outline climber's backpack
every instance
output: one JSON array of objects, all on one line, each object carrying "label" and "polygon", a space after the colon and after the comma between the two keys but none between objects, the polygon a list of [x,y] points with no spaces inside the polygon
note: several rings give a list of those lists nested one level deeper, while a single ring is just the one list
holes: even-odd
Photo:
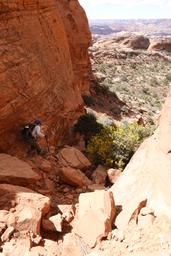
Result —
[{"label": "climber's backpack", "polygon": [[33,137],[32,134],[32,132],[36,125],[31,123],[28,123],[26,124],[22,127],[21,132],[22,137],[24,140],[28,140]]}]

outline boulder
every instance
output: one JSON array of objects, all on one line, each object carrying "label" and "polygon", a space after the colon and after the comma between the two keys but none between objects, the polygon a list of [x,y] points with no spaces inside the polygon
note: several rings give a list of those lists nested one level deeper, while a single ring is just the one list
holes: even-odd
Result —
[{"label": "boulder", "polygon": [[0,237],[2,235],[7,227],[6,223],[2,222],[0,222]]},{"label": "boulder", "polygon": [[75,206],[71,205],[59,205],[58,203],[58,209],[62,215],[62,217],[65,221],[70,222],[73,220],[75,213]]},{"label": "boulder", "polygon": [[171,184],[171,153],[170,155],[171,136],[169,136],[171,133],[171,118],[171,92],[169,94],[161,114],[159,125],[157,129],[154,134],[141,145],[123,172],[121,176],[116,182],[111,189],[113,193],[115,200],[115,204],[122,207],[122,211],[117,217],[115,222],[116,226],[122,229],[126,226],[131,219],[137,209],[140,213],[140,204],[146,201],[146,205],[141,205],[141,208],[145,207],[152,208],[154,211],[156,216],[165,215],[171,218],[171,203],[170,199],[171,189],[170,182]]},{"label": "boulder", "polygon": [[11,239],[10,242],[6,242],[3,247],[3,255],[6,256],[10,255],[21,256],[27,256],[31,248],[31,240],[27,237],[28,238],[19,239],[15,240],[17,239]]},{"label": "boulder", "polygon": [[57,156],[59,160],[59,163],[63,166],[69,166],[74,168],[83,170],[89,168],[91,165],[90,161],[77,149],[73,147],[64,147]]},{"label": "boulder", "polygon": [[45,239],[43,241],[43,246],[36,246],[32,247],[30,251],[25,255],[23,256],[61,256],[61,252],[60,251],[59,246],[56,241]]},{"label": "boulder", "polygon": [[21,231],[26,231],[30,230],[31,231],[35,234],[39,234],[40,232],[40,227],[41,217],[46,214],[48,213],[50,206],[50,199],[29,189],[22,187],[6,184],[0,184],[0,207],[1,209],[5,208],[10,211],[8,215],[7,224],[9,227],[11,226],[15,228],[16,230]]},{"label": "boulder", "polygon": [[90,185],[92,183],[91,180],[89,180],[85,174],[78,169],[73,168],[68,166],[69,167],[63,167],[60,169],[59,176],[61,181],[65,183],[73,186],[77,186],[81,187]]},{"label": "boulder", "polygon": [[36,166],[38,168],[46,173],[47,173],[51,172],[52,168],[51,162],[47,160],[40,156],[37,156],[33,159],[32,160]]},{"label": "boulder", "polygon": [[5,231],[1,237],[1,241],[4,242],[9,241],[11,236],[13,233],[15,229],[13,228],[15,227],[8,227]]},{"label": "boulder", "polygon": [[99,165],[93,173],[92,177],[94,182],[94,183],[99,184],[104,184],[105,182],[106,174],[106,170],[103,166]]},{"label": "boulder", "polygon": [[115,205],[112,194],[110,191],[94,191],[96,192],[85,193],[80,195],[79,199],[78,222],[75,227],[74,232],[82,238],[89,246],[93,248],[96,244],[99,240],[100,241],[104,236],[105,238],[112,229],[112,225],[116,212]]},{"label": "boulder", "polygon": [[0,154],[0,182],[5,182],[18,185],[30,185],[30,186],[37,181],[41,179],[41,176],[33,170],[29,164],[15,157],[5,154]]},{"label": "boulder", "polygon": [[[46,239],[44,239],[44,247],[46,251],[47,255],[48,256],[61,256],[61,254],[59,246],[57,242],[52,240]],[[68,256],[67,253],[66,255]]]},{"label": "boulder", "polygon": [[13,213],[11,213],[12,217],[12,221],[10,217],[7,223],[8,225],[13,227],[17,230],[22,231],[26,231],[28,230],[34,233],[35,235],[40,234],[40,226],[41,222],[42,212],[38,207],[38,205],[31,205],[27,206],[27,204],[23,205],[18,204],[15,208],[16,211]]},{"label": "boulder", "polygon": [[98,190],[105,190],[105,186],[102,184],[92,184],[88,186],[88,190],[92,192]]},{"label": "boulder", "polygon": [[43,219],[42,221],[42,225],[43,229],[50,231],[53,231],[62,232],[63,220],[62,216],[61,214],[57,214],[57,215],[52,216],[48,219]]},{"label": "boulder", "polygon": [[9,212],[10,211],[4,210],[0,210],[0,223],[7,223]]},{"label": "boulder", "polygon": [[66,234],[64,237],[63,243],[62,246],[62,252],[60,256],[79,256],[83,253],[82,252],[80,244],[80,241],[76,237],[75,235],[71,233],[72,234]]},{"label": "boulder", "polygon": [[114,184],[121,174],[121,171],[116,169],[111,168],[107,170],[107,174],[110,182],[113,184]]}]

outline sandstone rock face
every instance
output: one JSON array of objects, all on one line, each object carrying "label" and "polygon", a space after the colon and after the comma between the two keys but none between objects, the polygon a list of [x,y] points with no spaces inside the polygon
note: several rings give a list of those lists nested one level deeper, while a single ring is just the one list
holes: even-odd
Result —
[{"label": "sandstone rock face", "polygon": [[88,23],[85,12],[84,11],[79,4],[79,1],[71,0],[70,1],[66,0],[61,1],[57,0],[56,1],[63,21],[65,26],[66,33],[68,38],[71,57],[76,84],[78,85],[82,92],[86,92],[89,90],[89,86],[90,68],[90,63],[87,48],[90,44],[91,39],[91,35],[89,29]]},{"label": "sandstone rock face", "polygon": [[151,42],[151,43],[148,49],[150,51],[166,51],[171,52],[171,39],[162,39],[157,41]]},{"label": "sandstone rock face", "polygon": [[[140,211],[140,208],[147,206],[147,207],[152,208],[157,216],[166,215],[171,219],[171,202],[170,200],[171,188],[170,184],[171,180],[171,157],[170,153],[168,153],[171,147],[171,136],[170,138],[171,130],[171,92],[170,92],[166,101],[165,105],[161,114],[160,123],[158,128],[152,137],[147,140],[143,143],[135,154],[130,162],[127,166],[123,173],[116,182],[111,189],[113,193],[115,200],[116,205],[122,206],[122,210],[116,219],[116,223],[117,227],[123,228],[130,220],[137,210]],[[146,201],[145,205],[142,204]]]},{"label": "sandstone rock face", "polygon": [[115,216],[116,212],[114,201],[112,197],[112,193],[108,191],[94,191],[96,192],[84,193],[86,194],[81,194],[79,198],[79,203],[78,222],[74,230],[74,232],[78,235],[83,238],[83,239],[90,247],[94,247],[98,241],[99,241],[104,237],[106,237],[111,230],[113,220]]},{"label": "sandstone rock face", "polygon": [[18,159],[18,158],[5,154],[0,154],[0,182],[7,182],[12,184],[23,185],[28,185],[36,182],[37,181],[41,179],[41,176],[34,171],[31,167],[30,165],[23,161]]},{"label": "sandstone rock face", "polygon": [[39,116],[49,127],[49,133],[52,144],[62,140],[68,128],[76,119],[83,110],[83,105],[81,97],[81,91],[88,90],[88,75],[90,67],[87,48],[90,42],[90,34],[88,28],[88,23],[84,12],[80,6],[77,0],[68,1],[52,0],[35,0],[29,1],[15,0],[11,2],[0,0],[1,11],[0,18],[0,29],[2,37],[0,39],[0,54],[1,52],[0,77],[0,136],[4,138],[0,142],[0,152],[5,152],[14,151],[14,148],[21,148],[19,141],[20,128],[23,123],[31,121]]}]

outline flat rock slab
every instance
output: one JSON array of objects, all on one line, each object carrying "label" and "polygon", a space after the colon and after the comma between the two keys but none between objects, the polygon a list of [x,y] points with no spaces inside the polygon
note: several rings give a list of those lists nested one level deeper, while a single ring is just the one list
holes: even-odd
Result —
[{"label": "flat rock slab", "polygon": [[90,185],[92,183],[82,171],[78,169],[73,168],[69,166],[67,167],[62,167],[60,170],[59,176],[61,181],[65,183],[73,186],[77,186],[81,187]]},{"label": "flat rock slab", "polygon": [[12,184],[21,185],[25,185],[30,184],[37,181],[41,179],[41,176],[34,171],[29,164],[15,157],[5,154],[0,154],[0,182],[4,182]]},{"label": "flat rock slab", "polygon": [[89,168],[91,165],[90,161],[82,154],[82,152],[77,149],[73,147],[64,147],[57,156],[59,160],[59,163],[63,166],[69,166],[78,169],[83,170]]},{"label": "flat rock slab", "polygon": [[75,234],[76,234],[82,238],[86,244],[87,244],[92,248],[103,238],[107,236],[109,232],[111,232],[112,228],[112,224],[116,213],[116,210],[114,201],[112,193],[109,191],[94,191],[96,192],[85,193],[80,195],[79,200],[78,218],[78,222],[75,227],[74,230]]}]

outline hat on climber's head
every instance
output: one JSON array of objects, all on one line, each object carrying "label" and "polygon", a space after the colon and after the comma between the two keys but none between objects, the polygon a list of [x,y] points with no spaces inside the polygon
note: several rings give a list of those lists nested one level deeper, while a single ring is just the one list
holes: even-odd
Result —
[{"label": "hat on climber's head", "polygon": [[42,123],[42,121],[40,119],[36,119],[34,123],[36,125],[41,125]]}]

